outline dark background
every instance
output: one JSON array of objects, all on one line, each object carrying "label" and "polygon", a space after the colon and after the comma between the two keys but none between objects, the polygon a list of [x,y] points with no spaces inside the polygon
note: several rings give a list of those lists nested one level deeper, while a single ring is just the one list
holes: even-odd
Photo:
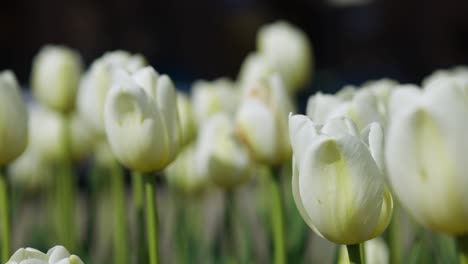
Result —
[{"label": "dark background", "polygon": [[468,63],[468,1],[402,0],[370,0],[368,4],[341,7],[333,5],[327,0],[264,1],[260,0],[164,1],[124,0],[103,1],[77,0],[66,1],[54,0],[30,1],[20,0],[7,2],[3,0],[0,11],[0,69],[12,68],[22,83],[28,85],[31,61],[42,45],[49,43],[67,45],[80,51],[87,65],[108,50],[123,49],[144,54],[159,72],[168,73],[178,82],[187,84],[198,78],[212,79],[221,76],[236,77],[241,63],[247,54],[255,49],[255,34],[260,25],[280,19],[288,20],[301,28],[308,34],[314,45],[317,69],[312,90],[332,91],[347,83],[358,84],[368,79],[384,77],[391,77],[404,82],[420,82],[421,78],[438,68]]}]

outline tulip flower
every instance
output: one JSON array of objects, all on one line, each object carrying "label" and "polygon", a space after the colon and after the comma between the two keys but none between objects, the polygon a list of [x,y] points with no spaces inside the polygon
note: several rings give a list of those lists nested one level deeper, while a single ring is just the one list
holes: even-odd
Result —
[{"label": "tulip flower", "polygon": [[13,185],[19,186],[23,189],[30,192],[34,192],[46,188],[51,181],[52,169],[51,164],[44,160],[39,154],[28,147],[26,151],[17,159],[9,166],[8,171],[9,177]]},{"label": "tulip flower", "polygon": [[209,174],[203,173],[197,167],[197,152],[196,143],[192,143],[183,149],[177,157],[175,161],[168,166],[166,170],[166,174],[169,185],[184,193],[193,194],[198,193],[202,191],[211,183],[209,179]]},{"label": "tulip flower", "polygon": [[179,151],[181,135],[179,118],[177,108],[177,99],[174,85],[168,75],[159,75],[152,67],[146,67],[135,72],[131,76],[124,71],[119,71],[117,79],[107,96],[105,110],[105,122],[107,138],[114,153],[121,163],[135,171],[144,172],[160,171],[173,161]]},{"label": "tulip flower", "polygon": [[196,163],[201,174],[209,175],[213,182],[219,186],[227,189],[231,189],[245,182],[251,174],[250,171],[252,164],[250,160],[248,151],[236,136],[234,122],[227,114],[221,113],[215,115],[206,122],[201,129],[199,138],[197,144],[197,150]]},{"label": "tulip flower", "polygon": [[[377,122],[383,124],[385,123],[385,119],[383,113],[379,112],[379,104],[377,96],[369,90],[365,89],[361,89],[354,92],[351,98],[346,100],[341,94],[341,96],[318,93],[310,97],[309,98],[306,111],[308,116],[316,123],[322,124],[333,118],[345,117],[350,119],[361,129],[373,122]],[[347,95],[345,96],[349,98],[351,96]]]},{"label": "tulip flower", "polygon": [[239,103],[240,92],[233,82],[227,79],[222,78],[214,81],[197,81],[193,84],[192,91],[192,104],[195,117],[197,124],[202,124],[214,114],[220,112],[225,112],[234,115]]},{"label": "tulip flower", "polygon": [[238,132],[241,138],[249,148],[249,151],[254,159],[262,163],[273,165],[279,165],[286,161],[290,158],[291,151],[288,134],[287,118],[287,113],[293,111],[293,106],[291,100],[286,91],[281,77],[277,74],[273,74],[267,78],[250,85],[244,93],[236,119]]},{"label": "tulip flower", "polygon": [[116,51],[108,52],[93,62],[89,69],[83,77],[80,84],[77,97],[77,103],[78,111],[89,124],[96,134],[101,135],[105,135],[104,118],[104,107],[107,94],[113,83],[116,72],[118,69],[122,69],[132,73],[139,69],[143,68],[147,64],[145,58],[139,54],[131,54],[125,51]]},{"label": "tulip flower", "polygon": [[457,81],[446,79],[428,83],[422,90],[415,86],[401,86],[394,91],[390,99],[389,110],[390,118],[388,134],[386,145],[386,159],[389,179],[395,193],[398,197],[400,202],[419,223],[432,230],[458,236],[468,234],[468,193],[466,189],[468,182],[468,164],[465,157],[468,146],[468,139],[466,135],[468,128],[467,118],[468,114],[467,87],[461,86]]},{"label": "tulip flower", "polygon": [[2,71],[0,74],[0,150],[0,167],[5,166],[20,156],[25,149],[27,144],[28,126],[28,118],[26,106],[21,96],[19,85],[14,75],[11,71]]},{"label": "tulip flower", "polygon": [[62,246],[56,246],[52,248],[45,254],[38,250],[31,248],[20,248],[12,255],[10,259],[6,264],[83,264],[83,262],[78,256],[70,254],[67,249]]},{"label": "tulip flower", "polygon": [[451,69],[437,70],[429,76],[425,78],[424,79],[422,83],[424,87],[427,86],[431,85],[436,82],[442,81],[443,82],[447,81],[451,82],[452,81],[456,82],[459,86],[468,87],[468,67],[464,66],[459,66]]},{"label": "tulip flower", "polygon": [[306,34],[296,27],[285,21],[280,21],[264,26],[259,30],[257,37],[257,51],[262,54],[273,68],[280,73],[290,93],[294,92],[305,87],[308,81],[311,79],[313,67],[313,53],[312,46]]},{"label": "tulip flower", "polygon": [[182,145],[186,145],[192,141],[196,134],[196,126],[193,111],[192,105],[188,96],[180,92],[177,95],[177,106],[180,120],[181,130],[181,137],[182,135],[181,141]]},{"label": "tulip flower", "polygon": [[44,105],[59,112],[69,112],[73,110],[75,105],[75,99],[82,69],[82,64],[80,55],[75,51],[69,48],[62,46],[51,46],[49,45],[42,48],[38,54],[34,59],[32,70],[31,83],[35,97]]},{"label": "tulip flower", "polygon": [[335,243],[349,245],[358,244],[378,236],[386,228],[390,221],[393,207],[392,197],[385,185],[383,166],[383,130],[379,124],[373,123],[364,129],[360,134],[352,121],[344,118],[330,120],[322,126],[314,123],[308,117],[301,115],[290,115],[289,124],[291,143],[293,151],[293,177],[292,182],[294,199],[299,211],[307,224],[320,236]]},{"label": "tulip flower", "polygon": [[246,89],[250,85],[262,79],[267,77],[275,72],[275,70],[273,67],[262,54],[256,52],[248,55],[243,62],[241,66],[240,72],[238,78],[238,82],[242,90]]}]

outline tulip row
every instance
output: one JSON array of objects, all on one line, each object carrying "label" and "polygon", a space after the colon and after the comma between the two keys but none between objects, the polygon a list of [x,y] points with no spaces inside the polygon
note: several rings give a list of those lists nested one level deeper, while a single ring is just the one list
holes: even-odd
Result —
[{"label": "tulip row", "polygon": [[[171,78],[149,66],[143,56],[122,51],[109,52],[94,61],[83,74],[80,56],[70,48],[54,46],[44,47],[34,59],[31,82],[34,99],[26,106],[13,73],[8,70],[0,74],[0,204],[1,263],[83,263],[61,246],[54,248],[46,254],[29,248],[18,250],[11,258],[11,198],[9,179],[17,190],[47,193],[46,204],[51,210],[53,241],[64,245],[74,252],[89,252],[93,241],[82,244],[77,226],[84,214],[75,210],[79,194],[75,167],[85,162],[88,169],[88,239],[95,238],[93,226],[98,217],[98,205],[108,195],[112,201],[113,263],[160,263],[161,215],[158,211],[160,193],[164,188],[155,181],[161,173],[175,197],[179,226],[175,232],[181,262],[190,262],[190,247],[201,250],[201,246],[189,241],[198,239],[185,206],[216,189],[224,192],[224,231],[212,253],[219,262],[234,260],[244,262],[235,251],[239,228],[235,221],[239,212],[236,196],[242,187],[254,183],[263,197],[268,197],[267,217],[274,263],[298,262],[305,253],[306,228],[293,224],[296,211],[315,234],[329,241],[346,247],[341,249],[337,260],[341,263],[399,263],[404,261],[396,216],[406,212],[425,228],[453,236],[458,240],[461,263],[468,263],[466,241],[468,209],[465,205],[466,163],[462,150],[468,149],[464,126],[468,111],[468,69],[460,68],[436,72],[424,80],[422,88],[415,85],[401,85],[395,81],[386,79],[366,83],[360,87],[347,86],[335,94],[316,93],[309,98],[305,115],[295,114],[294,96],[311,80],[313,63],[312,46],[303,32],[286,22],[278,22],[262,27],[257,36],[257,50],[245,59],[236,82],[223,78],[213,81],[198,81],[193,84],[191,96],[178,92]],[[126,186],[124,166],[131,174],[133,219],[137,234],[129,232]],[[389,253],[383,240],[377,237],[388,227]],[[295,204],[294,213],[289,212],[289,201]],[[289,239],[296,228],[299,239]],[[138,245],[132,251],[131,238]]]}]

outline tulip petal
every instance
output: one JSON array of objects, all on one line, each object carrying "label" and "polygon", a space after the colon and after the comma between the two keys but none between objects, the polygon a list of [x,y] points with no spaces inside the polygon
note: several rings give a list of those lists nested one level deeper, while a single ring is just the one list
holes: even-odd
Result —
[{"label": "tulip petal", "polygon": [[289,119],[289,132],[292,149],[294,149],[294,155],[299,168],[301,165],[301,158],[305,156],[305,152],[308,146],[314,141],[314,137],[318,135],[317,128],[315,124],[311,121],[309,117],[302,115],[293,115],[290,112]]},{"label": "tulip petal", "polygon": [[379,167],[379,169],[383,172],[385,171],[384,156],[384,140],[383,129],[379,123],[371,123],[365,128],[361,134],[361,137],[366,144],[369,148],[370,152],[376,163]]}]

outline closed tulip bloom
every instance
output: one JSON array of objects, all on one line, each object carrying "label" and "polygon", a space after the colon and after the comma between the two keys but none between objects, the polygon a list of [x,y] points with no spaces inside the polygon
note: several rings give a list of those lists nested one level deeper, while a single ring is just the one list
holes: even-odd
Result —
[{"label": "closed tulip bloom", "polygon": [[4,166],[16,159],[25,149],[27,144],[28,122],[27,110],[24,102],[21,96],[19,86],[14,74],[10,71],[2,71],[0,74],[0,150],[0,167]]},{"label": "closed tulip bloom", "polygon": [[70,140],[70,148],[71,153],[70,153],[72,160],[77,161],[83,160],[91,154],[93,150],[95,143],[95,135],[90,128],[89,125],[80,114],[74,112],[71,116],[67,117],[71,120],[68,121],[69,126]]},{"label": "closed tulip bloom", "polygon": [[75,99],[82,69],[82,63],[80,55],[75,51],[69,48],[62,46],[53,46],[49,45],[42,48],[38,54],[34,59],[32,69],[31,83],[35,97],[43,104],[48,107],[57,111],[64,112],[70,112],[75,107]]},{"label": "closed tulip bloom", "polygon": [[101,57],[94,61],[80,82],[77,98],[77,103],[78,111],[85,121],[87,121],[96,134],[101,135],[105,135],[104,120],[104,107],[107,94],[113,83],[117,70],[122,69],[132,73],[139,69],[143,68],[147,64],[145,58],[139,54],[131,54],[125,51],[117,51],[107,52]]},{"label": "closed tulip bloom", "polygon": [[41,251],[31,248],[22,248],[17,250],[6,264],[83,264],[83,262],[78,256],[70,254],[67,249],[62,246],[55,246],[48,251],[47,254],[41,252]]},{"label": "closed tulip bloom", "polygon": [[436,82],[443,81],[441,82],[449,81],[453,81],[457,83],[460,87],[461,86],[465,88],[468,88],[468,67],[464,66],[460,66],[450,69],[436,70],[436,71],[424,79],[422,83],[424,87],[425,86],[432,85]]},{"label": "closed tulip bloom", "polygon": [[235,132],[234,120],[229,116],[224,113],[218,113],[208,120],[201,129],[197,144],[197,165],[201,174],[206,174],[212,179],[214,183],[223,188],[230,189],[235,187],[243,183],[249,178],[252,165],[247,148],[241,143]]},{"label": "closed tulip bloom", "polygon": [[144,172],[160,171],[173,161],[179,151],[181,138],[180,123],[177,108],[177,99],[174,85],[168,75],[159,75],[152,67],[146,67],[135,72],[131,76],[124,71],[119,71],[117,78],[106,99],[105,114],[105,122],[106,132],[111,148],[119,161],[127,167],[135,171]]},{"label": "closed tulip bloom", "polygon": [[203,80],[195,82],[192,88],[192,104],[195,117],[197,124],[199,125],[203,123],[213,115],[219,112],[223,112],[234,115],[239,103],[240,94],[239,90],[232,81],[224,78],[223,78],[212,81],[205,81]]},{"label": "closed tulip bloom", "polygon": [[372,91],[364,89],[355,90],[353,97],[347,100],[335,95],[321,94],[320,92],[310,97],[309,98],[306,111],[308,116],[316,123],[322,124],[333,118],[344,117],[350,119],[361,129],[373,122],[377,122],[383,124],[386,122],[383,113],[379,112],[379,104],[377,96]]},{"label": "closed tulip bloom", "polygon": [[243,62],[241,66],[240,72],[238,77],[238,81],[241,87],[241,89],[245,89],[245,87],[262,79],[267,77],[275,72],[275,70],[263,55],[257,52],[255,52],[248,55]]},{"label": "closed tulip bloom", "polygon": [[294,199],[299,211],[307,224],[319,235],[332,242],[339,244],[358,244],[378,236],[387,226],[390,221],[393,208],[392,196],[385,185],[383,169],[383,131],[379,124],[373,123],[359,133],[353,122],[348,119],[333,119],[322,126],[316,124],[307,117],[302,115],[291,115],[289,122],[290,135],[293,152],[293,177],[292,182]]},{"label": "closed tulip bloom", "polygon": [[286,91],[282,79],[277,73],[250,86],[243,98],[236,117],[237,129],[241,138],[248,147],[251,154],[254,159],[262,163],[273,165],[278,165],[286,161],[290,158],[291,154],[288,132],[288,113],[293,111],[292,101]]},{"label": "closed tulip bloom", "polygon": [[21,186],[22,189],[27,191],[32,192],[46,188],[51,181],[52,169],[51,164],[46,161],[42,159],[40,155],[29,147],[28,147],[26,151],[8,167],[8,174],[10,177],[12,183],[16,186]]},{"label": "closed tulip bloom", "polygon": [[263,26],[260,30],[257,36],[257,48],[258,52],[264,55],[267,60],[274,69],[279,72],[291,94],[298,90],[304,88],[311,79],[313,67],[313,54],[312,45],[305,33],[298,28],[285,21],[280,21]]},{"label": "closed tulip bloom", "polygon": [[169,185],[178,190],[184,193],[192,194],[196,194],[202,191],[209,186],[211,182],[208,174],[201,172],[197,166],[197,152],[196,143],[191,143],[183,149],[177,157],[174,162],[169,165],[166,170],[166,174],[167,180]]},{"label": "closed tulip bloom", "polygon": [[466,189],[468,185],[468,162],[466,162],[466,151],[468,147],[468,139],[466,135],[468,128],[468,105],[466,89],[454,81],[445,80],[428,85],[422,90],[415,86],[402,86],[392,93],[389,106],[390,123],[386,147],[386,158],[389,178],[394,191],[401,203],[419,223],[430,229],[452,235],[462,235],[468,233],[468,193]]},{"label": "closed tulip bloom", "polygon": [[196,125],[194,117],[192,105],[188,96],[180,92],[177,95],[177,106],[180,120],[181,130],[181,144],[186,145],[192,141],[195,137],[197,132]]}]

